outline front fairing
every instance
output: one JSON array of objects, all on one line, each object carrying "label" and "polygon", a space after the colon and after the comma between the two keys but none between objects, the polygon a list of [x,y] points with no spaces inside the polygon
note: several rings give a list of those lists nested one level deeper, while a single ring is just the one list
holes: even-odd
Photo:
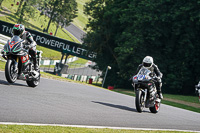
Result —
[{"label": "front fairing", "polygon": [[4,51],[6,56],[11,55],[18,55],[22,56],[26,53],[24,53],[25,51],[23,49],[23,43],[22,45],[23,40],[19,37],[18,36],[14,36],[13,38],[12,36],[12,39],[8,41],[6,45],[4,45]]},{"label": "front fairing", "polygon": [[142,67],[138,73],[138,74],[132,77],[132,79],[133,83],[138,84],[140,83],[145,84],[149,84],[147,83],[151,82],[152,78],[151,75],[150,77],[151,71],[143,67]]}]

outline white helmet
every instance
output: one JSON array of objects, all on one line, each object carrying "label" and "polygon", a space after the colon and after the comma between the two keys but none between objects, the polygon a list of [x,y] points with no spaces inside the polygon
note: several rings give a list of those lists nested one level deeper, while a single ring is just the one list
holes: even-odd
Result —
[{"label": "white helmet", "polygon": [[146,56],[143,60],[143,65],[144,67],[149,68],[153,65],[153,58],[150,56]]}]

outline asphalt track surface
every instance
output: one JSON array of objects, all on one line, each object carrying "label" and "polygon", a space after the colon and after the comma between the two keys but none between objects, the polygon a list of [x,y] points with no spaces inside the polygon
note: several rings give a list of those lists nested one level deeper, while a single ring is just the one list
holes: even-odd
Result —
[{"label": "asphalt track surface", "polygon": [[87,34],[79,28],[73,24],[72,23],[64,29],[68,30],[67,31],[71,33],[74,37],[78,39],[80,43],[83,43],[82,38]]},{"label": "asphalt track surface", "polygon": [[41,78],[41,83],[36,88],[32,88],[28,87],[24,81],[18,81],[14,84],[10,84],[5,80],[4,72],[0,72],[0,122],[34,123],[47,124],[79,125],[94,126],[126,127],[137,128],[166,129],[187,130],[200,131],[200,113],[197,113],[185,110],[162,104],[160,112],[156,114],[151,113],[147,108],[143,113],[138,113],[135,108],[135,104],[134,97],[129,96],[93,86],[69,82],[60,81],[48,79]]}]

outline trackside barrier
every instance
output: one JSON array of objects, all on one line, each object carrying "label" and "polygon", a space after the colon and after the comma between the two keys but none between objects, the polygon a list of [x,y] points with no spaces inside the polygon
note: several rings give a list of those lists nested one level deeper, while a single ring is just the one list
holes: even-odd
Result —
[{"label": "trackside barrier", "polygon": [[4,45],[0,44],[0,59],[1,61],[5,61],[6,60],[2,57],[1,50],[3,49]]},{"label": "trackside barrier", "polygon": [[[41,65],[56,65],[56,63],[60,63],[60,60],[54,60],[46,59],[48,60],[43,59],[45,60],[42,59],[41,61]],[[66,62],[67,63],[73,62],[79,59],[77,58],[79,57],[71,57],[73,58],[68,58]],[[64,65],[65,60],[63,60],[62,62]]]},{"label": "trackside barrier", "polygon": [[10,38],[10,37],[0,34],[0,43],[2,44],[6,44],[7,42]]},{"label": "trackside barrier", "polygon": [[[4,35],[0,34],[0,51],[1,53],[2,48],[3,50],[4,45],[2,44],[4,44],[8,43],[6,42],[11,38]],[[3,57],[2,59],[2,55],[0,52],[0,59],[0,60],[5,61]]]},{"label": "trackside barrier", "polygon": [[90,83],[92,79],[93,82],[101,82],[102,80],[103,79],[98,76],[94,76],[80,75],[75,75],[67,74],[66,73],[65,78],[71,79],[75,81],[79,81],[88,83],[90,79]]}]

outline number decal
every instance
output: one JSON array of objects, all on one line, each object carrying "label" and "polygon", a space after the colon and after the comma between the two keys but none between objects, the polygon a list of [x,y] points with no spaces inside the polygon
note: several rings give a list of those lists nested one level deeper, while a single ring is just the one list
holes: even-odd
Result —
[{"label": "number decal", "polygon": [[29,59],[28,53],[26,56],[21,56],[21,59],[22,63],[26,63]]},{"label": "number decal", "polygon": [[138,75],[138,80],[143,80],[145,76],[146,75]]}]

